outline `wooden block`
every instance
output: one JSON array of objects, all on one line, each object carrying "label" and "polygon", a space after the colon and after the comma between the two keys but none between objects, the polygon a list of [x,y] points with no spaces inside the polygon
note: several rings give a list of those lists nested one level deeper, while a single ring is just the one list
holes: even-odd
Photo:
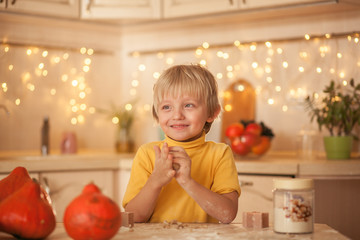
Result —
[{"label": "wooden block", "polygon": [[134,213],[130,212],[121,212],[122,226],[126,227],[130,227],[131,229],[134,225]]},{"label": "wooden block", "polygon": [[243,212],[243,225],[245,228],[260,229],[269,227],[269,213],[255,212]]}]

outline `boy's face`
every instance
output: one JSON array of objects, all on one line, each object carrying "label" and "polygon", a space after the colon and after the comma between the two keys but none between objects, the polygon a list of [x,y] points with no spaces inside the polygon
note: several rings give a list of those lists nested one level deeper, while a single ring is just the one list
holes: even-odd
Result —
[{"label": "boy's face", "polygon": [[204,102],[198,100],[197,98],[187,95],[180,96],[175,98],[171,96],[167,95],[163,99],[158,106],[158,114],[159,122],[160,126],[166,135],[172,139],[179,141],[188,141],[196,139],[202,135],[204,125],[206,121],[210,122],[215,119],[208,117],[207,108]]}]

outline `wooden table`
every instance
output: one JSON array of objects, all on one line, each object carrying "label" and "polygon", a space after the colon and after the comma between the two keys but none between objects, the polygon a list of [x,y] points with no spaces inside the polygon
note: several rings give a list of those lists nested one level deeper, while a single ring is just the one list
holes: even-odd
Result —
[{"label": "wooden table", "polygon": [[[144,224],[137,224],[132,228],[122,227],[113,239],[113,240],[120,239],[143,240],[143,239],[164,240],[186,240],[217,239],[221,240],[236,239],[289,239],[296,240],[300,239],[307,240],[309,239],[314,240],[338,240],[349,239],[335,230],[324,224],[315,224],[315,231],[311,234],[282,234],[274,233],[271,228],[260,230],[250,230],[246,229],[240,224],[198,224],[194,223],[188,224],[165,224],[161,223],[155,224],[146,223]],[[62,223],[58,223],[55,231],[46,239],[51,240],[68,240],[72,239],[66,233]],[[0,232],[0,239],[4,240],[15,239],[11,236]]]}]

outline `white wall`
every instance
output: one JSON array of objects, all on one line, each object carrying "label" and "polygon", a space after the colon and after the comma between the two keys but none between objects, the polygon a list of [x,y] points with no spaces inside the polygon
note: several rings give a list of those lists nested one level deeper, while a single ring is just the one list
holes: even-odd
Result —
[{"label": "white wall", "polygon": [[[331,79],[341,79],[335,74],[329,74],[329,68],[336,67],[336,74],[343,70],[347,73],[343,80],[353,77],[359,82],[359,72],[360,48],[359,44],[348,44],[347,39],[337,40],[330,40],[325,43],[332,48],[325,58],[319,57],[319,49],[320,43],[310,43],[305,41],[274,44],[273,49],[280,47],[285,51],[281,57],[274,58],[272,65],[273,69],[271,75],[274,81],[271,85],[264,81],[266,74],[257,75],[250,66],[253,61],[264,63],[267,54],[264,46],[259,47],[256,53],[245,51],[241,53],[234,47],[229,48],[206,51],[205,57],[195,58],[194,51],[172,52],[165,53],[163,58],[159,59],[155,53],[134,58],[129,56],[129,52],[159,49],[173,49],[190,46],[200,46],[204,42],[214,44],[232,43],[236,40],[246,42],[297,37],[307,34],[314,35],[323,35],[327,33],[336,33],[358,31],[360,20],[359,12],[319,15],[305,17],[283,18],[250,22],[233,21],[233,23],[198,26],[192,26],[190,20],[186,28],[172,27],[171,23],[165,24],[160,27],[150,24],[136,28],[135,27],[125,32],[122,38],[124,49],[122,61],[126,67],[123,75],[123,79],[139,79],[138,94],[144,103],[151,103],[152,94],[150,90],[155,80],[152,76],[153,72],[160,72],[169,66],[165,63],[167,57],[171,57],[175,60],[174,64],[191,63],[206,59],[210,70],[215,74],[219,72],[226,74],[226,66],[231,65],[240,69],[234,72],[234,78],[224,78],[218,81],[221,90],[225,89],[230,83],[239,78],[246,79],[255,87],[261,87],[265,89],[257,95],[256,120],[263,121],[272,128],[276,136],[273,141],[272,150],[292,151],[297,149],[297,135],[303,127],[309,128],[310,119],[303,106],[287,98],[289,90],[301,87],[310,94],[314,91],[321,92],[324,86],[329,83]],[[146,117],[141,117],[136,125],[143,130],[136,136],[139,143],[158,139],[158,129],[156,125],[151,129],[151,114],[147,113]],[[266,103],[268,90],[273,91],[274,85],[280,85],[283,91],[275,97],[276,103],[271,106]],[[207,138],[217,141],[220,137],[221,125],[219,119],[213,126]],[[303,62],[299,59],[299,52],[305,50],[312,54],[312,59]],[[220,60],[215,56],[218,50],[230,53],[229,60]],[[308,72],[300,75],[297,66],[305,66]],[[147,68],[143,73],[137,70],[138,64],[145,64]],[[336,51],[343,52],[343,58],[336,63]],[[281,67],[283,59],[289,62],[289,68],[285,70]],[[321,67],[323,71],[320,75],[315,71],[317,66]],[[287,112],[282,111],[281,106],[285,104],[289,107]],[[129,83],[125,80],[123,89],[129,88]],[[314,123],[311,127],[317,129]],[[318,147],[322,149],[321,141]]]},{"label": "white wall", "polygon": [[[206,41],[211,44],[230,43],[236,40],[251,41],[286,38],[308,34],[318,34],[357,31],[360,25],[360,12],[342,14],[319,15],[298,18],[265,20],[253,22],[236,21],[229,23],[206,25],[188,25],[184,27],[179,24],[172,25],[172,23],[160,24],[150,23],[138,26],[120,27],[69,21],[60,22],[53,19],[48,21],[37,21],[32,19],[31,23],[0,15],[0,37],[5,40],[34,43],[40,45],[81,47],[83,46],[110,51],[114,54],[96,54],[92,57],[91,70],[86,74],[86,82],[92,91],[85,100],[88,106],[105,107],[110,106],[110,101],[120,104],[138,97],[137,113],[133,133],[137,145],[159,139],[159,129],[152,119],[151,112],[143,108],[151,105],[152,99],[153,73],[162,71],[168,66],[165,62],[166,57],[171,57],[175,60],[174,64],[198,62],[192,51],[166,53],[161,60],[154,54],[135,58],[128,55],[131,51],[162,49],[192,46],[199,46]],[[59,149],[62,132],[70,129],[77,133],[80,148],[89,149],[113,149],[115,128],[104,115],[84,112],[85,122],[74,126],[69,122],[72,116],[68,102],[74,89],[56,80],[57,96],[49,96],[48,91],[51,87],[50,81],[45,82],[43,77],[34,77],[38,90],[31,94],[26,90],[20,79],[25,69],[36,67],[41,58],[33,54],[34,59],[30,61],[23,56],[19,47],[16,54],[5,57],[2,46],[0,52],[0,83],[7,81],[10,90],[6,93],[0,91],[0,104],[5,104],[10,111],[8,118],[0,109],[0,151],[38,150],[40,145],[40,128],[43,115],[49,115],[51,122],[51,144],[53,149]],[[263,121],[272,128],[276,136],[273,142],[273,150],[296,151],[296,136],[301,128],[309,122],[309,118],[301,107],[279,97],[272,107],[265,102],[266,97],[264,91],[257,97],[256,120]],[[266,52],[261,46],[256,54],[247,52],[240,53],[233,48],[225,49],[231,56],[229,60],[220,60],[215,57],[216,51],[210,51],[206,53],[209,69],[215,74],[219,72],[225,73],[226,65],[239,66],[234,78],[218,80],[221,91],[237,78],[244,78],[257,87],[274,87],[264,82],[264,75],[257,76],[249,65],[256,56],[259,62],[264,61]],[[307,87],[309,92],[313,90],[321,90],[330,79],[331,75],[327,74],[317,75],[313,73],[301,76],[293,66],[285,71],[279,69],[280,59],[273,62],[274,69],[273,78],[288,90],[292,87]],[[347,70],[359,82],[359,44],[355,47],[347,48],[348,44],[340,41],[340,47],[346,57]],[[299,64],[298,53],[303,48],[314,51],[318,48],[301,43],[288,43],[277,45],[285,50],[287,61]],[[75,64],[81,70],[82,55],[73,52],[73,63],[59,65],[66,71]],[[220,118],[213,126],[208,138],[217,141],[220,135]],[[15,62],[16,67],[10,74],[6,68],[10,60]],[[60,70],[53,65],[50,77],[55,79]],[[18,94],[22,98],[21,105],[15,106],[14,100]],[[145,64],[147,68],[143,73],[137,69],[139,64]],[[283,112],[280,106],[286,103],[289,107],[288,112]],[[135,79],[139,81],[139,86],[134,88],[130,83]],[[133,88],[137,91],[135,97],[128,91]],[[322,62],[325,68],[331,62]],[[286,96],[286,90],[279,95]],[[306,64],[318,64],[313,61]],[[60,54],[61,50],[53,52]]]},{"label": "white wall", "polygon": [[[10,112],[9,116],[0,108],[0,151],[17,151],[22,150],[40,152],[40,134],[43,116],[50,116],[50,146],[53,153],[58,152],[61,143],[62,133],[66,131],[73,131],[77,134],[79,149],[113,149],[114,143],[115,127],[106,116],[98,113],[92,114],[88,113],[89,107],[97,107],[108,108],[111,102],[121,103],[121,64],[118,54],[121,47],[120,34],[117,28],[99,24],[93,24],[74,21],[26,17],[7,15],[0,15],[0,36],[3,41],[40,46],[45,46],[38,49],[38,52],[27,56],[26,51],[29,47],[10,47],[10,52],[5,52],[5,45],[0,45],[0,83],[7,83],[8,92],[0,91],[0,104],[4,104]],[[79,98],[80,91],[78,87],[72,87],[71,83],[72,79],[80,79],[81,75],[85,80],[86,88],[91,90],[84,99]],[[85,103],[87,107],[84,111],[71,112],[70,99],[75,99],[78,104]],[[82,47],[95,49],[95,54],[91,56],[81,54],[77,51],[71,51],[72,48],[80,49]],[[45,77],[35,75],[40,63],[44,63],[45,67],[49,74]],[[81,70],[85,59],[91,57],[90,71],[85,73]],[[84,115],[84,123],[74,125],[70,122],[72,118],[79,115]],[[36,87],[33,92],[28,90],[27,83],[32,83]],[[62,74],[66,74],[70,77],[65,83],[61,79]],[[51,60],[56,56],[60,57],[61,61],[55,64]],[[48,50],[48,57],[44,58],[41,55],[44,50]],[[62,58],[64,53],[70,54],[68,61]],[[29,80],[25,81],[23,77],[25,73],[29,73]],[[50,89],[56,89],[56,95],[50,95]],[[14,103],[18,97],[21,101],[19,106]],[[13,70],[9,72],[8,65],[13,65]],[[72,73],[72,69],[76,69],[76,73]],[[96,50],[102,51],[98,54]]]}]

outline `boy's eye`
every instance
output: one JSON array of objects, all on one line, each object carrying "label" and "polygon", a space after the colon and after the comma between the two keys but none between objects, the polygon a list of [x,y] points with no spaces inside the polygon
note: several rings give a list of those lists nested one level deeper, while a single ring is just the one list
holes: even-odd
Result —
[{"label": "boy's eye", "polygon": [[161,109],[166,110],[170,109],[170,106],[166,105],[165,105],[161,107]]},{"label": "boy's eye", "polygon": [[189,103],[184,106],[188,108],[190,107],[194,107],[194,104],[190,103]]}]

